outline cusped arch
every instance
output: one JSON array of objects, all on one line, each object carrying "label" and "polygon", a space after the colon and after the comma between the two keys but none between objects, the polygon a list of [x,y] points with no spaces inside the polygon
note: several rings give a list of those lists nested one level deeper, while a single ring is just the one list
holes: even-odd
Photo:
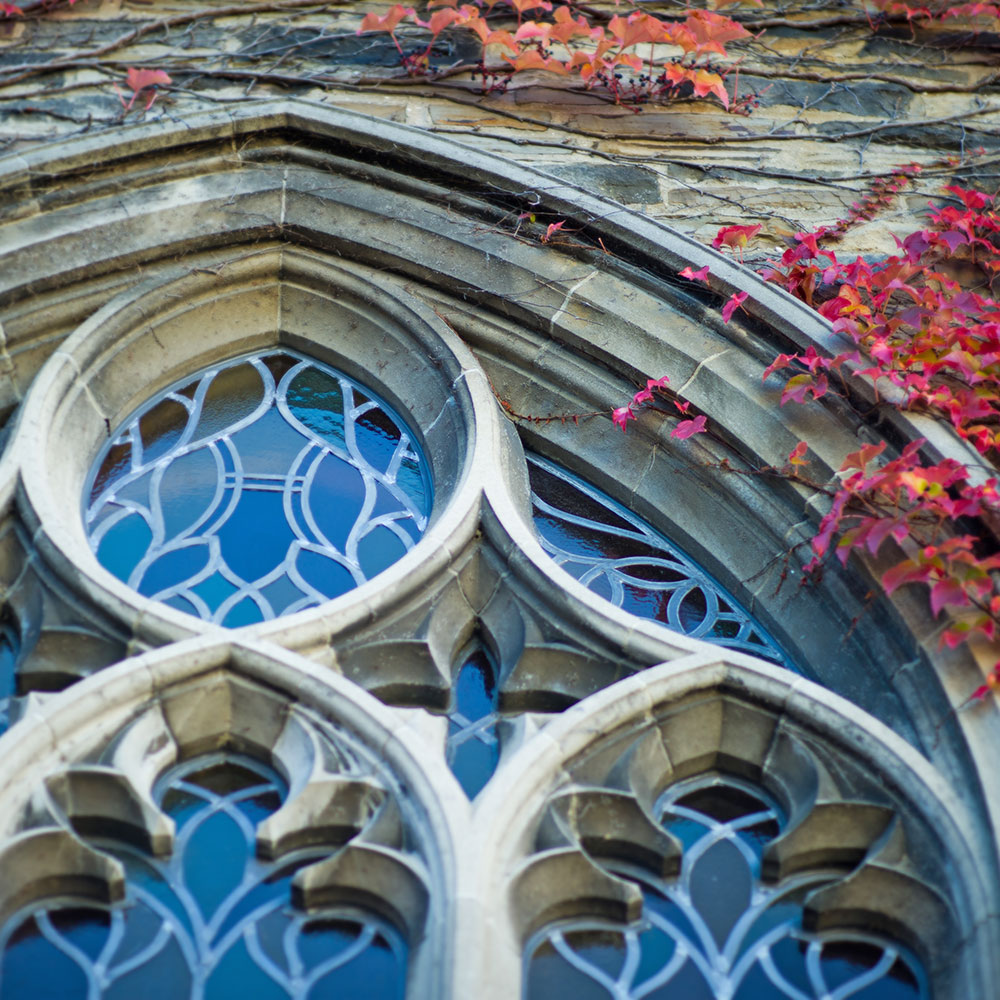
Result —
[{"label": "cusped arch", "polygon": [[131,844],[150,857],[169,857],[175,848],[175,823],[158,805],[153,792],[161,778],[186,761],[245,758],[268,766],[285,782],[284,804],[255,827],[256,856],[277,862],[309,856],[291,881],[291,903],[306,913],[356,906],[389,922],[408,943],[412,956],[407,988],[415,995],[445,995],[449,989],[455,918],[455,856],[466,831],[468,804],[445,766],[433,767],[420,726],[387,708],[353,684],[308,661],[262,645],[233,646],[203,636],[104,670],[47,703],[31,728],[20,726],[2,738],[0,865],[7,874],[0,899],[0,923],[5,924],[50,898],[114,904],[125,897],[125,870],[107,848],[109,838]]},{"label": "cusped arch", "polygon": [[809,681],[737,653],[726,657],[693,656],[658,666],[597,693],[560,715],[517,751],[474,805],[475,821],[483,832],[478,891],[506,913],[505,944],[492,952],[495,961],[510,963],[490,975],[517,975],[522,947],[542,928],[568,919],[595,918],[623,925],[638,918],[643,901],[634,883],[612,874],[607,865],[640,868],[668,881],[678,873],[683,846],[655,818],[664,791],[709,776],[759,788],[779,804],[787,818],[782,834],[764,850],[762,878],[775,887],[810,871],[823,872],[830,881],[805,899],[805,919],[813,930],[830,933],[882,932],[914,950],[926,964],[934,996],[978,995],[993,981],[990,920],[978,925],[974,914],[989,912],[996,885],[981,875],[989,838],[940,774],[896,734],[847,702]]}]

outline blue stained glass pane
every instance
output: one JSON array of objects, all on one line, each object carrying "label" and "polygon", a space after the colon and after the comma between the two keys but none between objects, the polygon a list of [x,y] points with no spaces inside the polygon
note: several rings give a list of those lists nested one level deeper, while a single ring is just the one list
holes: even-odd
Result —
[{"label": "blue stained glass pane", "polygon": [[[168,538],[182,537],[207,517],[220,513],[219,506],[226,498],[218,492],[218,464],[214,452],[206,448],[179,455],[175,460],[164,466],[156,497],[162,514],[164,535]],[[148,506],[151,492],[146,482],[139,480],[128,484],[119,494],[130,492],[139,503]]]},{"label": "blue stained glass pane", "polygon": [[720,947],[724,946],[734,925],[749,904],[752,887],[752,873],[747,866],[745,859],[734,845],[723,841],[712,845],[693,867],[690,877],[690,888],[692,903],[715,938]]},{"label": "blue stained glass pane", "polygon": [[152,542],[152,532],[144,516],[137,512],[130,512],[110,527],[103,536],[96,551],[97,557],[101,564],[120,579],[127,581],[143,553],[147,552]]},{"label": "blue stained glass pane", "polygon": [[314,551],[302,551],[297,556],[295,566],[302,581],[310,587],[329,596],[333,597],[352,589],[356,584],[353,574],[343,564]]},{"label": "blue stained glass pane", "polygon": [[48,918],[55,933],[69,942],[93,960],[97,958],[107,939],[110,925],[110,920],[107,914],[84,909],[80,910],[67,908],[49,913]]},{"label": "blue stained glass pane", "polygon": [[208,567],[212,555],[207,544],[201,541],[163,552],[144,572],[138,587],[140,593],[150,596],[182,583],[190,577],[197,576]]},{"label": "blue stained glass pane", "polygon": [[638,935],[638,944],[640,951],[639,964],[635,972],[634,981],[640,984],[648,982],[667,965],[677,950],[677,941],[660,927],[649,926]]},{"label": "blue stained glass pane", "polygon": [[613,995],[608,989],[572,964],[550,944],[546,943],[541,946],[530,964],[527,983],[527,996],[545,998],[570,997],[574,1000],[611,1000]]},{"label": "blue stained glass pane", "polygon": [[[170,451],[183,433],[187,419],[187,408],[179,402],[167,399],[139,420],[139,431],[141,439],[145,443],[142,457],[145,462],[153,461]],[[95,482],[95,487],[100,491],[131,462],[131,449],[120,447],[125,464],[109,469],[111,474],[99,483]]]},{"label": "blue stained glass pane", "polygon": [[28,918],[11,938],[0,964],[0,1000],[66,1000],[73,997],[85,998],[87,994],[87,981],[84,971],[67,955],[54,946],[42,934],[33,918]]},{"label": "blue stained glass pane", "polygon": [[455,683],[455,709],[470,719],[480,719],[495,710],[495,685],[489,665],[481,654],[467,661],[460,671]]},{"label": "blue stained glass pane", "polygon": [[287,396],[289,407],[295,418],[332,444],[343,447],[345,438],[344,398],[340,383],[336,378],[315,367],[297,375],[290,384]]},{"label": "blue stained glass pane", "polygon": [[803,929],[804,898],[815,888],[830,883],[830,874],[799,875],[791,883],[772,885],[760,881],[760,859],[763,847],[781,833],[786,817],[748,785],[711,778],[675,786],[663,795],[658,806],[661,824],[673,833],[684,833],[680,874],[674,880],[658,880],[634,868],[609,870],[638,884],[643,894],[643,910],[636,924],[597,932],[597,921],[564,922],[537,934],[528,946],[524,990],[527,1000],[546,1000],[555,993],[555,982],[566,969],[590,979],[596,989],[606,989],[618,1000],[646,1000],[650,997],[692,1000],[827,1000],[831,997],[863,996],[876,1000],[920,1000],[927,996],[924,973],[916,959],[888,940],[867,934],[854,937],[812,933]]},{"label": "blue stained glass pane", "polygon": [[488,658],[482,650],[477,650],[460,669],[453,686],[446,754],[448,764],[468,797],[472,800],[486,784],[495,771],[499,761],[500,745],[497,732],[496,687],[494,673]]},{"label": "blue stained glass pane", "polygon": [[207,922],[223,902],[241,882],[244,874],[246,858],[246,840],[244,834],[228,815],[217,813],[207,817],[193,835],[184,856],[183,881],[200,907]]},{"label": "blue stained glass pane", "polygon": [[384,525],[379,525],[361,539],[357,545],[358,559],[367,576],[373,576],[394,563],[407,552],[407,546],[398,535]]},{"label": "blue stained glass pane", "polygon": [[402,1000],[406,977],[406,948],[395,930],[359,910],[297,911],[290,904],[291,881],[295,871],[323,856],[303,851],[272,863],[255,856],[256,824],[279,809],[285,790],[277,775],[255,762],[218,755],[178,767],[157,785],[162,808],[176,823],[175,853],[171,858],[147,857],[128,847],[103,840],[97,847],[119,857],[126,870],[126,900],[110,908],[76,904],[63,900],[44,901],[15,916],[0,932],[0,999],[5,1000],[124,1000],[137,997],[168,1000],[193,997],[316,1000],[320,997],[364,1000]]},{"label": "blue stained glass pane", "polygon": [[193,434],[193,441],[200,441],[214,439],[231,430],[235,424],[247,421],[259,405],[265,391],[265,382],[260,372],[245,361],[224,368],[208,384],[202,383],[204,391],[200,412]]},{"label": "blue stained glass pane", "polygon": [[222,561],[235,577],[248,583],[257,583],[280,568],[297,537],[284,519],[281,493],[244,489],[231,515],[218,531],[219,548]]},{"label": "blue stained glass pane", "polygon": [[610,980],[617,980],[622,970],[626,957],[625,940],[622,934],[614,931],[592,932],[581,931],[564,933],[564,938],[572,950],[578,955],[582,956],[591,967],[604,973]]},{"label": "blue stained glass pane", "polygon": [[233,1000],[237,997],[253,998],[253,1000],[287,1000],[288,993],[252,959],[244,942],[240,940],[227,951],[206,984],[204,995],[205,1000]]},{"label": "blue stained glass pane", "polygon": [[757,655],[795,670],[774,639],[707,573],[657,530],[590,484],[543,458],[528,454],[528,467],[532,493],[534,524],[544,549],[566,570],[595,593],[636,616],[656,621],[672,630]]},{"label": "blue stained glass pane", "polygon": [[428,466],[409,427],[387,406],[342,373],[317,362],[283,350],[221,364],[167,390],[131,416],[113,436],[94,465],[83,514],[91,544],[101,564],[142,593],[191,614],[234,627],[313,606],[351,590],[397,561],[419,540],[426,527],[432,495]]},{"label": "blue stained glass pane", "polygon": [[9,727],[9,715],[11,700],[17,693],[16,670],[20,645],[17,633],[11,624],[4,622],[0,622],[0,735]]},{"label": "blue stained glass pane", "polygon": [[183,956],[180,944],[174,939],[170,939],[143,964],[131,971],[125,973],[105,989],[101,1000],[174,1000],[191,997],[192,976]]},{"label": "blue stained glass pane", "polygon": [[[368,489],[360,471],[348,461],[335,455],[327,454],[316,467],[310,493],[318,497],[324,493],[336,490],[342,501],[342,505],[337,506],[314,502],[310,506],[311,514],[324,538],[341,552],[345,551],[351,531],[355,528],[355,517],[350,515],[355,509],[359,509],[366,499]],[[389,502],[391,510],[398,510],[398,503]]]},{"label": "blue stained glass pane", "polygon": [[261,606],[249,597],[244,597],[230,607],[222,620],[222,624],[230,628],[235,628],[256,623],[265,619],[267,616]]},{"label": "blue stained glass pane", "polygon": [[[224,579],[219,572],[214,572],[199,583],[193,584],[189,588],[192,593],[202,598],[209,607],[217,607],[238,592],[238,588],[230,582]],[[274,607],[274,603],[268,595],[268,588],[262,588],[262,593]]]}]

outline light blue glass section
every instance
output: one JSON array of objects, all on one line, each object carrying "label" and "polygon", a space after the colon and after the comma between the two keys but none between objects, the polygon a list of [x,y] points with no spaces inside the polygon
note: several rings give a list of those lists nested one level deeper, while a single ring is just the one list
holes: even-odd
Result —
[{"label": "light blue glass section", "polygon": [[543,547],[555,561],[594,592],[632,614],[659,622],[668,629],[762,657],[796,670],[775,640],[716,580],[654,528],[595,487],[557,465],[530,453],[528,467],[532,493],[534,523]]},{"label": "light blue glass section", "polygon": [[255,827],[280,806],[285,789],[275,773],[251,760],[218,755],[175,768],[158,786],[162,809],[176,822],[175,850],[170,858],[151,858],[121,844],[97,843],[123,861],[127,878],[126,900],[110,908],[55,899],[16,916],[0,934],[0,1000],[212,1000],[328,1000],[403,1000],[408,954],[397,931],[360,910],[301,912],[290,905],[290,884],[295,870],[323,856],[302,851],[273,862],[255,856]]},{"label": "light blue glass section", "polygon": [[401,558],[423,535],[433,499],[427,463],[406,423],[367,389],[330,367],[284,350],[224,363],[174,386],[132,415],[111,439],[94,465],[83,513],[91,545],[102,565],[142,594],[211,621],[234,627],[309,608],[357,587]]}]

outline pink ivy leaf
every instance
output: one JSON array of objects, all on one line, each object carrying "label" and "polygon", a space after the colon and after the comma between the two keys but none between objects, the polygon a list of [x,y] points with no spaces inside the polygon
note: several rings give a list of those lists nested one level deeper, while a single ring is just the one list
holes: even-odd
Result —
[{"label": "pink ivy leaf", "polygon": [[671,433],[671,437],[682,440],[689,438],[696,434],[706,432],[706,418],[703,414],[694,418],[682,421],[675,427]]},{"label": "pink ivy leaf", "polygon": [[565,220],[558,222],[549,224],[544,235],[540,238],[543,243],[547,243],[551,240],[553,236],[561,230],[565,224]]},{"label": "pink ivy leaf", "polygon": [[734,293],[723,307],[722,312],[723,322],[729,323],[734,311],[741,306],[748,296],[748,292]]},{"label": "pink ivy leaf", "polygon": [[950,252],[954,254],[958,247],[970,242],[967,235],[956,230],[950,230],[936,235],[937,240],[947,245]]},{"label": "pink ivy leaf", "polygon": [[989,693],[993,686],[985,684],[977,688],[968,699],[970,701],[981,701]]},{"label": "pink ivy leaf", "polygon": [[144,69],[138,69],[134,67],[128,67],[126,75],[126,82],[133,91],[137,92],[157,84],[169,85],[172,81],[169,75],[164,70]]},{"label": "pink ivy leaf", "polygon": [[935,583],[931,589],[930,601],[933,614],[937,616],[946,605],[966,606],[971,603],[960,582],[951,578],[945,578]]},{"label": "pink ivy leaf", "polygon": [[[173,82],[171,78],[164,70],[140,69],[133,67],[128,67],[126,74],[126,82],[133,92],[127,104],[116,84],[114,85],[125,111],[130,110],[139,96],[144,90],[160,85],[168,85]],[[153,89],[147,99],[144,109],[149,110],[156,98],[157,92]]]},{"label": "pink ivy leaf", "polygon": [[612,418],[614,426],[619,427],[625,433],[628,420],[637,420],[637,418],[630,405],[627,405],[612,410]]},{"label": "pink ivy leaf", "polygon": [[779,354],[775,361],[770,364],[765,370],[762,377],[762,381],[765,381],[773,372],[790,366],[792,362],[798,359],[799,355],[797,354]]},{"label": "pink ivy leaf", "polygon": [[926,581],[931,574],[931,567],[908,559],[896,565],[884,573],[882,577],[883,587],[887,595],[891,595],[895,590],[907,583]]},{"label": "pink ivy leaf", "polygon": [[699,281],[707,284],[710,271],[709,265],[707,265],[696,271],[689,266],[679,272],[679,276],[690,280]]}]

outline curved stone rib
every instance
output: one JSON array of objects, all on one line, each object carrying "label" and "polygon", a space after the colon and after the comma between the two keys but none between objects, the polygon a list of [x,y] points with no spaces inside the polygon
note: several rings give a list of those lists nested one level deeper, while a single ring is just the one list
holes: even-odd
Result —
[{"label": "curved stone rib", "polygon": [[293,798],[285,802],[281,809],[258,825],[256,840],[258,856],[272,860],[299,848],[344,844],[363,831],[385,802],[386,791],[374,782],[337,776],[312,780]]},{"label": "curved stone rib", "polygon": [[527,938],[542,926],[569,918],[598,916],[622,924],[634,921],[641,915],[643,903],[642,893],[635,883],[611,875],[592,861],[576,847],[547,850],[533,856],[516,872],[511,885],[512,914],[521,940]]},{"label": "curved stone rib", "polygon": [[589,855],[602,860],[616,860],[640,865],[659,877],[667,877],[679,871],[682,849],[677,839],[666,831],[647,814],[633,796],[626,793],[594,788],[569,790],[553,798],[539,831],[539,846],[556,845],[561,837],[577,845]]},{"label": "curved stone rib", "polygon": [[956,959],[956,918],[951,906],[937,889],[922,877],[909,855],[904,825],[897,820],[868,859],[852,874],[832,884],[816,890],[807,897],[804,918],[805,927],[816,930],[870,928],[899,938],[924,956],[931,976],[941,982]]},{"label": "curved stone rib", "polygon": [[292,898],[295,905],[308,909],[347,903],[359,905],[379,913],[404,930],[411,941],[417,940],[423,933],[429,898],[425,874],[410,857],[383,847],[350,843],[332,856],[300,870],[295,876],[292,885]]},{"label": "curved stone rib", "polygon": [[12,838],[0,853],[0,869],[4,874],[0,895],[0,926],[19,909],[39,899],[54,895],[83,897],[105,903],[118,901],[124,898],[125,890],[124,870],[118,861],[90,847],[71,832],[59,829],[27,831]]},{"label": "curved stone rib", "polygon": [[893,821],[893,810],[883,805],[851,802],[828,802],[816,804],[804,820],[767,846],[762,862],[762,877],[767,881],[779,881],[791,875],[805,871],[830,869],[851,870],[863,861],[871,845],[879,839]]},{"label": "curved stone rib", "polygon": [[172,851],[175,828],[174,821],[148,800],[133,784],[127,776],[111,768],[102,766],[77,766],[47,778],[45,784],[51,798],[76,832],[82,836],[112,836],[137,845],[153,855],[166,856]]}]

